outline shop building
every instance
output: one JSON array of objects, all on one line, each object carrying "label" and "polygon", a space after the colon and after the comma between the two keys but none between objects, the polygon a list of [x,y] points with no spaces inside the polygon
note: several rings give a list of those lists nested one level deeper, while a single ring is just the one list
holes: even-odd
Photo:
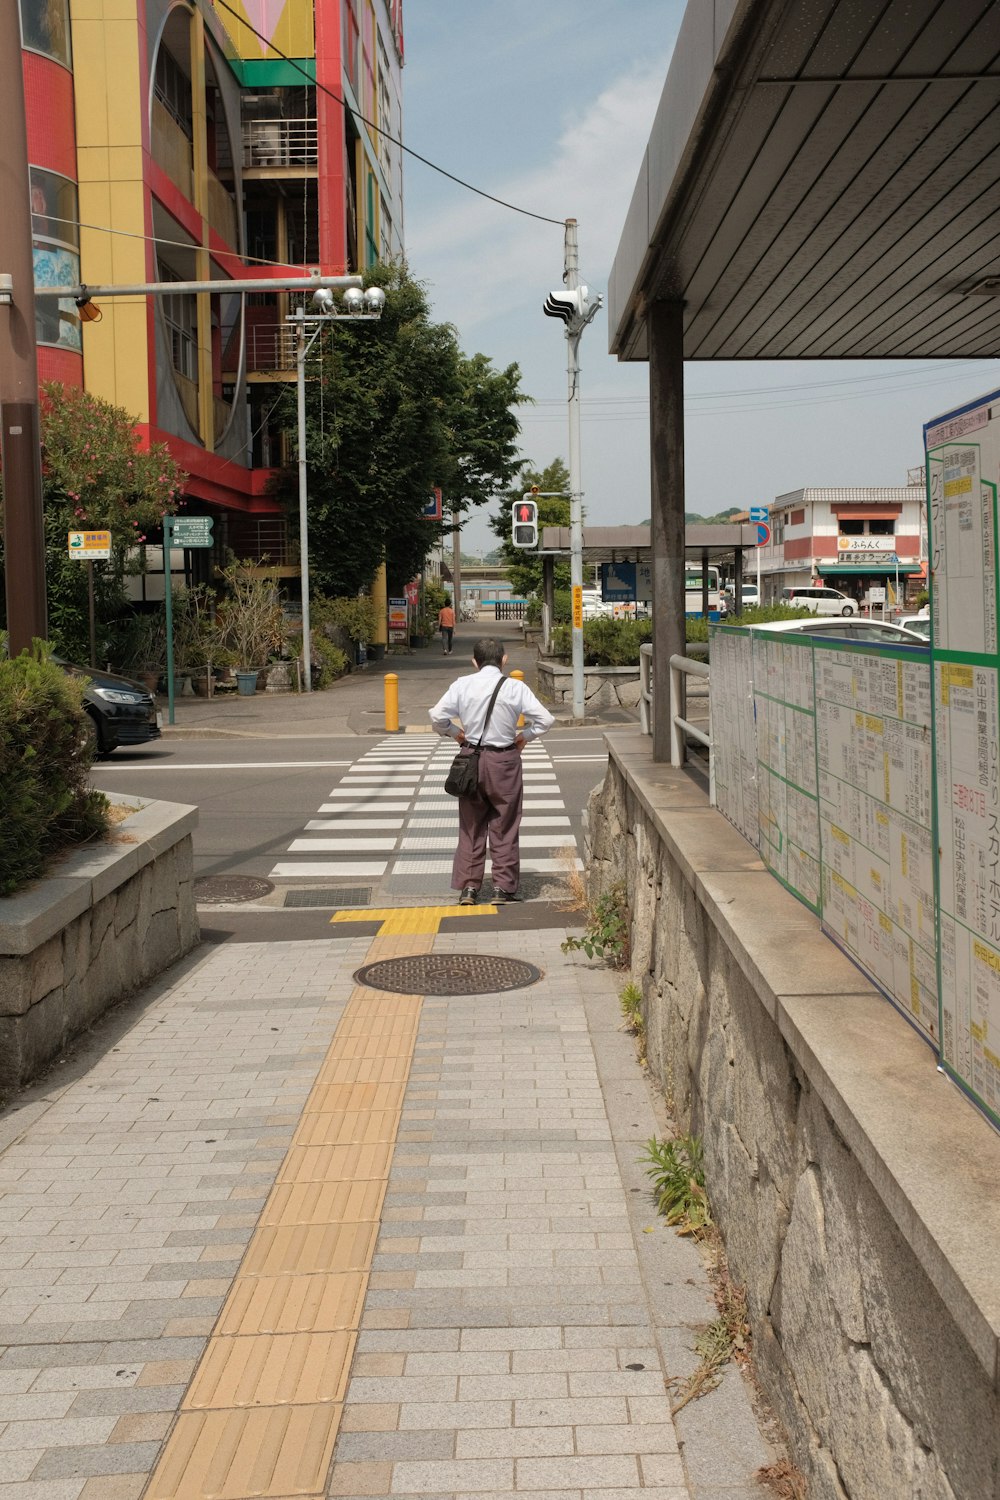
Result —
[{"label": "shop building", "polygon": [[872,589],[884,589],[887,604],[905,604],[925,585],[927,567],[925,493],[922,471],[919,480],[904,487],[802,488],[776,497],[769,507],[770,541],[759,550],[763,600],[775,601],[785,587],[819,585],[834,587],[864,603]]},{"label": "shop building", "polygon": [[[74,301],[37,300],[40,378],[83,386],[133,413],[143,438],[164,441],[188,475],[187,512],[213,516],[217,557],[228,547],[242,557],[265,558],[283,575],[299,571],[270,482],[283,454],[274,414],[283,383],[295,381],[294,354],[287,331],[288,293],[226,294],[227,279],[350,273],[403,256],[402,117],[402,0],[275,0],[267,6],[209,0],[79,4],[74,0],[19,0],[27,114],[36,286],[218,280],[219,294],[106,299],[100,321],[82,325]],[[202,550],[172,565],[207,577],[214,558]],[[157,549],[148,548],[146,589],[156,596]]]}]

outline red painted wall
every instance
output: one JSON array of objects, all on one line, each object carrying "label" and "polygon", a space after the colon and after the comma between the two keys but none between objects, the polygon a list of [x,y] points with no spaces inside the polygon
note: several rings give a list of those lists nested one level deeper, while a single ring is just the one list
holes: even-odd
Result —
[{"label": "red painted wall", "polygon": [[[321,267],[326,274],[342,274],[346,268],[346,240],[344,151],[345,135],[344,108],[318,86],[317,91],[317,118],[319,143],[318,190]],[[339,98],[342,92],[341,5],[317,4],[315,8],[315,31],[317,83],[323,85]]]}]

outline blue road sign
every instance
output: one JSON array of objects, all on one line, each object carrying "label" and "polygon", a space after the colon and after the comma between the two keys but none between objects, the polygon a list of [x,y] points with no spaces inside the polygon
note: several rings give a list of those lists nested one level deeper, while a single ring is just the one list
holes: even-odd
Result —
[{"label": "blue road sign", "polygon": [[766,506],[753,506],[749,508],[749,520],[751,524],[766,523],[769,518],[769,508]]}]

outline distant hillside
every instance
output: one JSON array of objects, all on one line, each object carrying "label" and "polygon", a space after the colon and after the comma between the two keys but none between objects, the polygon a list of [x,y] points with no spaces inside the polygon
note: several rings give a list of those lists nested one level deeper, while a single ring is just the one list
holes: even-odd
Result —
[{"label": "distant hillside", "polygon": [[[733,517],[743,513],[744,507],[732,506],[717,514],[705,516],[692,512],[685,512],[685,525],[701,525],[722,524],[730,522]],[[651,518],[647,517],[640,525],[647,526],[651,525]]]}]

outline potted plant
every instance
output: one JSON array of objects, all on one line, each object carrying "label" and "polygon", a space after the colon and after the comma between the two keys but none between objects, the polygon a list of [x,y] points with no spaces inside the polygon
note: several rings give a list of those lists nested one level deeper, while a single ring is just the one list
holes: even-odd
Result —
[{"label": "potted plant", "polygon": [[278,590],[273,578],[258,570],[254,562],[235,560],[220,572],[225,589],[225,596],[216,614],[215,634],[218,645],[231,654],[235,662],[238,693],[245,696],[255,694],[259,675],[265,671],[269,658],[282,647],[284,625]]}]

